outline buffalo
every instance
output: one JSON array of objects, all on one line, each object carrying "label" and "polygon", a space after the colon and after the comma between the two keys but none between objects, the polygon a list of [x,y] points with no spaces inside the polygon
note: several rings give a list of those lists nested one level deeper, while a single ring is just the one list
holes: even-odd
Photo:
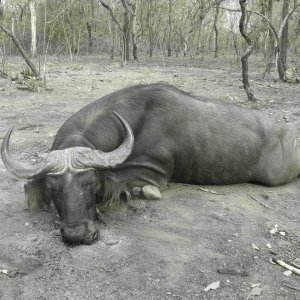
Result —
[{"label": "buffalo", "polygon": [[90,244],[97,240],[99,233],[95,224],[98,204],[107,205],[128,200],[133,195],[150,199],[161,198],[160,189],[170,181],[189,184],[229,184],[251,182],[269,186],[283,184],[292,180],[300,174],[300,153],[297,143],[296,130],[256,110],[194,96],[171,85],[163,83],[154,84],[130,86],[107,95],[89,104],[73,115],[64,123],[58,131],[50,151],[39,164],[33,165],[14,158],[9,151],[9,140],[13,130],[8,131],[2,143],[1,154],[4,164],[8,170],[16,176],[30,180],[25,186],[26,193],[41,205],[53,201],[61,220],[60,230],[63,240],[68,243],[77,243]]}]

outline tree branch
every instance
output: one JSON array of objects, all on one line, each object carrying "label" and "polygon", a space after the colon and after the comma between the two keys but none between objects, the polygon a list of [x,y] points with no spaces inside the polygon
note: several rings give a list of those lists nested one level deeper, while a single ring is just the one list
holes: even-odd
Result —
[{"label": "tree branch", "polygon": [[114,15],[112,9],[105,3],[101,0],[99,0],[100,4],[106,9],[108,10],[113,20],[117,25],[119,30],[121,31],[119,32],[123,32],[123,31],[122,27]]},{"label": "tree branch", "polygon": [[39,73],[32,61],[30,59],[25,50],[18,40],[15,35],[1,24],[0,25],[0,29],[6,33],[9,37],[11,37],[18,50],[19,50],[22,56],[29,67],[30,68],[37,79],[41,80]]},{"label": "tree branch", "polygon": [[[300,4],[294,6],[282,22],[278,35],[275,28],[269,19],[265,16],[258,12],[253,11],[249,10],[245,10],[246,13],[251,13],[260,16],[266,22],[267,22],[271,29],[274,34],[277,44],[278,46],[280,42],[280,38],[282,34],[283,29],[285,26],[288,20],[292,15],[300,6]],[[232,12],[237,12],[241,13],[241,10],[237,10],[224,7],[220,7],[220,9],[226,10]]]},{"label": "tree branch", "polygon": [[300,4],[296,5],[295,4],[292,10],[291,8],[291,10],[286,16],[282,22],[281,26],[279,30],[279,34],[278,35],[280,39],[283,31],[283,30],[287,23],[289,19],[292,15],[300,6]]}]

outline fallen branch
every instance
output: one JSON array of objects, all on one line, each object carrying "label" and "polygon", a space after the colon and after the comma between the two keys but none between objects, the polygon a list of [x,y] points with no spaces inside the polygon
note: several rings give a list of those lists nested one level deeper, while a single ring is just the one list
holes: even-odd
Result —
[{"label": "fallen branch", "polygon": [[257,202],[261,205],[265,207],[266,208],[270,209],[272,208],[268,205],[255,198],[254,196],[248,194],[248,196]]},{"label": "fallen branch", "polygon": [[297,268],[284,262],[284,261],[274,258],[272,258],[271,261],[287,269],[300,276],[300,269]]},{"label": "fallen branch", "polygon": [[283,283],[283,287],[284,286],[297,291],[300,291],[300,288],[293,286]]},{"label": "fallen branch", "polygon": [[227,195],[224,193],[219,193],[213,190],[211,190],[204,188],[199,187],[198,190],[209,193],[216,195]]},{"label": "fallen branch", "polygon": [[9,75],[5,72],[1,70],[0,71],[0,76],[7,77],[9,77]]},{"label": "fallen branch", "polygon": [[183,296],[175,294],[172,294],[173,298],[174,297],[180,298],[185,300],[189,300],[189,299]]},{"label": "fallen branch", "polygon": [[217,269],[217,271],[219,274],[223,274],[236,275],[245,276],[249,276],[249,273],[247,271],[241,270],[230,269],[226,268],[221,268],[223,269]]}]

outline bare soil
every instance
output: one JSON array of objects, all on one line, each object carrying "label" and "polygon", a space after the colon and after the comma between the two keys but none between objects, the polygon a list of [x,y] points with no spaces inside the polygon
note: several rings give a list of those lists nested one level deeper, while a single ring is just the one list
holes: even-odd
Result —
[{"label": "bare soil", "polygon": [[[0,299],[44,300],[85,299],[169,299],[300,299],[300,276],[282,274],[287,270],[269,261],[274,257],[299,266],[300,262],[299,234],[300,230],[300,179],[286,185],[272,188],[251,184],[224,186],[195,186],[171,183],[162,194],[162,199],[158,201],[134,200],[129,206],[105,212],[106,224],[99,222],[101,237],[97,243],[90,245],[68,246],[62,242],[58,231],[59,221],[55,210],[30,215],[25,202],[23,186],[25,182],[8,173],[0,161]],[[10,148],[17,154],[34,160],[37,153],[47,151],[57,130],[69,116],[85,105],[107,93],[131,84],[165,81],[198,95],[217,98],[221,101],[259,108],[282,122],[288,122],[300,129],[300,86],[276,81],[273,73],[262,81],[263,66],[253,57],[250,78],[256,95],[260,101],[255,104],[247,103],[240,79],[239,62],[220,60],[157,59],[153,62],[130,63],[124,68],[104,58],[94,57],[82,57],[70,62],[68,57],[49,58],[47,65],[47,82],[48,90],[42,89],[37,93],[17,89],[18,84],[6,78],[0,78],[0,135],[2,139],[10,126],[15,126]],[[14,57],[8,59],[11,75],[25,68],[22,61]],[[221,283],[215,290],[203,291],[207,286],[217,281]]]}]

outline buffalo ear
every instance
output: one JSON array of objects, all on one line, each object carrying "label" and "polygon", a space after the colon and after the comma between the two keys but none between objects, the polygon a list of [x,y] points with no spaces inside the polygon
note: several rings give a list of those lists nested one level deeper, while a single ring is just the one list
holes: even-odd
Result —
[{"label": "buffalo ear", "polygon": [[49,207],[50,207],[50,203],[47,199],[45,193],[44,183],[44,179],[40,179],[34,179],[27,182],[24,186],[25,193],[25,197],[28,207],[29,211],[32,213],[42,211],[48,211]]}]

